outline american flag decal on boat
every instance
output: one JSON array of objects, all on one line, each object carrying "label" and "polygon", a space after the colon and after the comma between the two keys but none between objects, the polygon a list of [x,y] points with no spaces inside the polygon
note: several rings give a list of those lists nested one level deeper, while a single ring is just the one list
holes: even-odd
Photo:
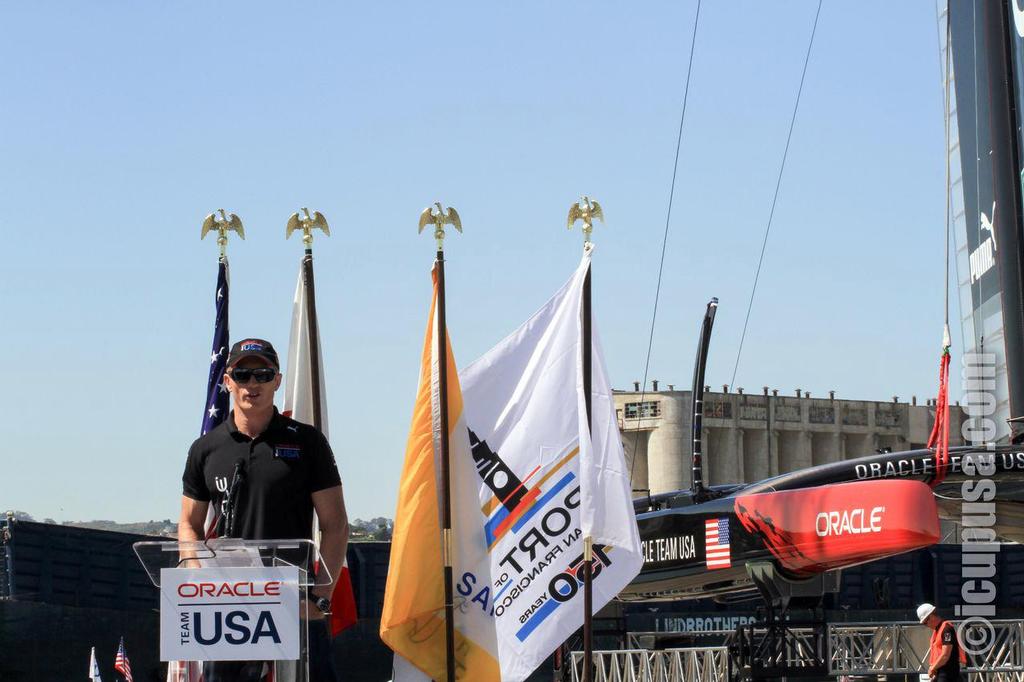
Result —
[{"label": "american flag decal on boat", "polygon": [[727,568],[731,566],[731,560],[728,518],[722,517],[715,519],[709,519],[705,521],[706,541],[705,545],[706,551],[706,565],[708,569],[714,569]]}]

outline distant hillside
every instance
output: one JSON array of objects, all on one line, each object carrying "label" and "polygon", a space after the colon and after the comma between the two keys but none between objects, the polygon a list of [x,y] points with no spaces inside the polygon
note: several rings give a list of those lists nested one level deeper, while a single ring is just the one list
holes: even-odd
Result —
[{"label": "distant hillside", "polygon": [[[69,521],[59,525],[129,533],[170,537],[177,537],[177,524],[170,519],[122,523],[109,520]],[[350,522],[352,541],[390,541],[394,525],[392,520],[384,517],[377,517],[369,520],[355,519]],[[6,513],[19,520],[36,521],[28,512],[12,510]],[[47,518],[39,520],[44,523],[58,524],[54,519]]]},{"label": "distant hillside", "polygon": [[177,537],[177,524],[168,519],[160,521],[149,521],[122,523],[108,520],[77,521],[67,522],[61,525],[137,534]]},{"label": "distant hillside", "polygon": [[177,533],[177,525],[169,519],[122,523],[108,520],[76,521],[71,521],[59,524],[52,518],[36,519],[29,513],[18,510],[9,510],[5,514],[18,520],[29,521],[38,521],[51,524],[128,533],[170,537],[175,537]]}]

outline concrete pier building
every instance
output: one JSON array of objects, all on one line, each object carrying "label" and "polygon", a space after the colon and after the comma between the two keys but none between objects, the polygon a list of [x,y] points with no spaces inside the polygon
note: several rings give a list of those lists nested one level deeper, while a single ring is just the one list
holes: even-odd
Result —
[{"label": "concrete pier building", "polygon": [[[788,396],[766,388],[755,394],[737,391],[705,392],[703,428],[706,485],[736,482],[749,482],[811,466],[862,456],[886,449],[894,451],[925,447],[935,416],[934,400],[919,405],[915,397],[908,403],[894,396],[890,401],[838,400],[832,391],[827,397],[814,397],[798,389]],[[615,391],[616,408],[634,491],[655,494],[690,487],[691,392],[660,388],[656,381],[643,393],[637,381],[632,391]],[[950,446],[962,444],[961,427],[966,415],[961,407],[950,405]]]}]

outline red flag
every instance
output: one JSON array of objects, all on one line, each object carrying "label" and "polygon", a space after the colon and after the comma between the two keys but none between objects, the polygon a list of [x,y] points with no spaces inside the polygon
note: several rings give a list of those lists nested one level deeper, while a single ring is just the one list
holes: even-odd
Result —
[{"label": "red flag", "polygon": [[949,461],[949,398],[948,394],[949,382],[950,348],[951,344],[948,327],[944,328],[943,343],[943,349],[940,364],[939,391],[936,403],[936,418],[927,444],[927,448],[935,448],[935,473],[930,484],[935,487],[944,480],[948,471]]},{"label": "red flag", "polygon": [[332,611],[330,619],[331,631],[334,636],[355,624],[358,620],[356,609],[354,592],[352,587],[350,574],[346,559],[335,586],[332,596]]}]

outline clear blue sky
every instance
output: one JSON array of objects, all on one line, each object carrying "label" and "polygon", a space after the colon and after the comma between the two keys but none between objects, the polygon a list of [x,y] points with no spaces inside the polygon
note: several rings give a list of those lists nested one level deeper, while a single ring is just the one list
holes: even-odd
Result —
[{"label": "clear blue sky", "polygon": [[[436,199],[458,207],[466,232],[448,239],[449,322],[458,363],[468,364],[526,318],[567,278],[578,261],[581,237],[563,226],[568,206],[583,192],[600,199],[608,219],[595,235],[595,309],[613,382],[623,388],[642,377],[695,2],[641,3],[303,3],[8,3],[0,14],[0,321],[5,377],[0,505],[62,520],[106,518],[124,521],[177,516],[183,458],[200,425],[213,320],[216,244],[198,239],[202,216],[220,206],[243,217],[248,239],[232,241],[232,336],[264,336],[285,349],[301,243],[283,240],[286,218],[303,204],[326,214],[333,236],[316,241],[317,283],[333,439],[352,517],[392,516],[427,310],[433,241],[415,233],[419,210]],[[942,102],[934,2],[828,2],[821,17],[737,384],[869,399],[934,395],[941,329],[944,187]],[[710,295],[721,299],[707,382],[720,387],[731,373],[816,3],[705,2],[701,16],[650,377],[687,386],[700,317]]]}]

